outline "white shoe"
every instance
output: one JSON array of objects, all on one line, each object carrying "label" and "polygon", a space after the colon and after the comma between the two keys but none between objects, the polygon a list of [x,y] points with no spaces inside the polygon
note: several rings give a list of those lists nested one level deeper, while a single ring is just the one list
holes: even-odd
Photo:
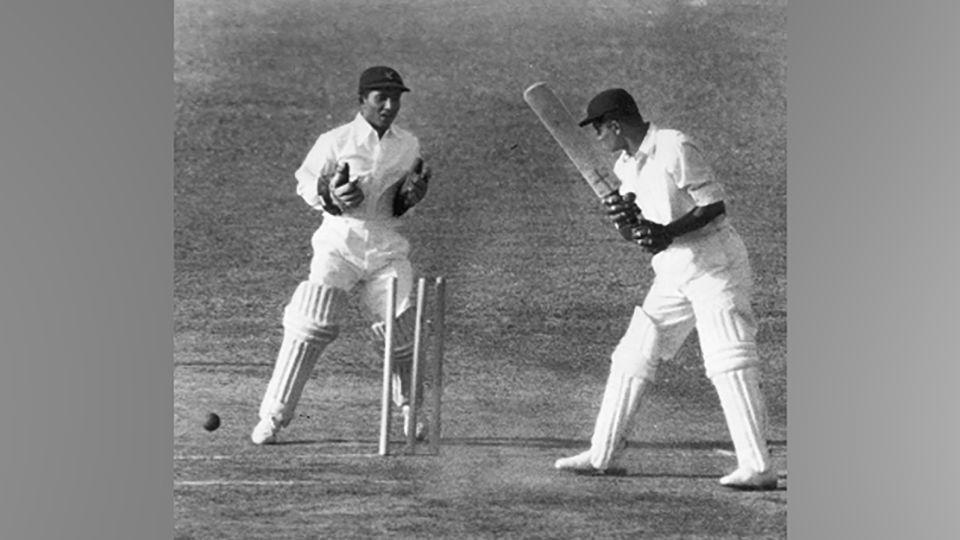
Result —
[{"label": "white shoe", "polygon": [[627,474],[625,467],[620,466],[616,458],[612,459],[609,465],[605,470],[601,470],[594,467],[591,461],[591,451],[588,450],[574,456],[558,459],[553,466],[558,470],[570,472],[583,475],[608,475],[615,476]]},{"label": "white shoe", "polygon": [[778,484],[778,478],[775,469],[770,469],[764,472],[759,472],[744,468],[740,468],[718,480],[721,485],[735,489],[746,490],[769,490],[776,489]]},{"label": "white shoe", "polygon": [[[411,416],[410,405],[405,405],[401,407],[401,412],[403,420],[403,431],[404,437],[409,436],[410,430]],[[422,421],[418,420],[416,426],[415,437],[417,441],[423,441],[427,438],[428,428]]]},{"label": "white shoe", "polygon": [[264,445],[275,444],[277,441],[277,434],[281,427],[271,419],[261,419],[254,429],[251,435],[252,442],[257,445]]}]

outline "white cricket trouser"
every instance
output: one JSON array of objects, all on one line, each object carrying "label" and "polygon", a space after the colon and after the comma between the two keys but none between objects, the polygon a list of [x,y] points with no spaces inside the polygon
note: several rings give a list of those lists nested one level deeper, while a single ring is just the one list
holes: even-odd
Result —
[{"label": "white cricket trouser", "polygon": [[348,291],[358,288],[363,315],[373,322],[372,335],[377,344],[382,344],[387,297],[387,283],[391,277],[397,277],[396,304],[397,323],[394,338],[393,379],[393,400],[399,406],[406,405],[410,394],[413,332],[413,315],[410,300],[413,284],[413,270],[408,258],[410,243],[389,225],[339,216],[335,217],[328,216],[311,240],[314,252],[311,262],[310,280]]},{"label": "white cricket trouser", "polygon": [[327,216],[312,237],[313,254],[310,266],[309,281],[351,292],[359,286],[359,295],[363,314],[372,321],[383,321],[386,315],[387,283],[390,277],[397,277],[397,315],[409,307],[413,281],[413,270],[408,258],[410,247],[409,242],[395,230],[387,225],[344,217]]},{"label": "white cricket trouser", "polygon": [[408,259],[409,243],[396,231],[385,225],[348,218],[327,216],[312,238],[313,255],[308,279],[299,285],[285,311],[283,340],[267,390],[262,400],[259,414],[262,419],[272,419],[280,425],[289,425],[304,387],[321,353],[338,335],[348,294],[359,287],[362,313],[373,322],[373,338],[383,340],[379,333],[386,315],[386,306],[389,278],[397,277],[397,297],[398,331],[395,337],[394,386],[394,401],[402,405],[409,394],[409,363],[412,347],[412,325],[406,322],[413,277],[412,267]]},{"label": "white cricket trouser", "polygon": [[[658,342],[654,348],[659,358],[636,357],[635,362],[652,364],[644,375],[653,380],[658,359],[672,358],[693,329],[697,329],[706,375],[712,379],[716,374],[758,365],[755,339],[757,326],[750,302],[753,280],[746,248],[736,231],[725,220],[718,224],[708,226],[703,232],[678,239],[666,250],[654,256],[652,263],[656,276],[640,308],[657,327]],[[628,349],[637,349],[630,342],[622,344]]]},{"label": "white cricket trouser", "polygon": [[764,431],[766,416],[763,396],[759,389],[757,370],[759,362],[755,339],[757,327],[750,303],[752,276],[746,249],[741,238],[731,226],[724,219],[692,234],[678,239],[666,250],[654,256],[652,262],[656,276],[641,307],[637,308],[627,330],[611,356],[611,370],[592,440],[593,465],[602,469],[610,462],[639,406],[644,382],[653,382],[661,359],[672,358],[693,329],[697,328],[706,373],[716,387],[741,463],[761,471],[769,465]]}]

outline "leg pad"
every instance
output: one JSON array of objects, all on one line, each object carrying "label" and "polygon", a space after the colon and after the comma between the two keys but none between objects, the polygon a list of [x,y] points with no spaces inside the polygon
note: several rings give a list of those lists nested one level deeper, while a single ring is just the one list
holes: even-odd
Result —
[{"label": "leg pad", "polygon": [[624,447],[626,433],[639,407],[642,396],[648,383],[645,379],[626,376],[612,371],[608,378],[603,398],[591,442],[590,461],[595,469],[603,471],[610,467],[616,453]]},{"label": "leg pad", "polygon": [[289,424],[306,382],[310,377],[317,360],[327,345],[337,338],[339,331],[338,322],[345,306],[347,295],[345,291],[324,286],[314,282],[305,281],[300,283],[285,309],[283,318],[284,336],[267,389],[261,403],[259,415],[262,420],[271,419],[278,425],[285,426]]},{"label": "leg pad", "polygon": [[639,378],[653,381],[660,358],[660,332],[656,324],[641,308],[637,306],[626,331],[611,356],[611,373],[615,372],[625,376]]},{"label": "leg pad", "polygon": [[759,385],[759,372],[756,367],[725,372],[717,375],[711,379],[717,391],[736,453],[738,462],[738,469],[754,473],[765,473],[771,469],[771,463],[766,440],[767,416],[764,397]]},{"label": "leg pad", "polygon": [[[411,386],[411,376],[416,316],[415,309],[409,308],[395,318],[393,341],[392,386],[392,400],[398,407],[408,404]],[[375,343],[381,352],[385,344],[386,323],[378,322],[371,327]],[[418,396],[422,396],[423,392],[418,392]]]}]

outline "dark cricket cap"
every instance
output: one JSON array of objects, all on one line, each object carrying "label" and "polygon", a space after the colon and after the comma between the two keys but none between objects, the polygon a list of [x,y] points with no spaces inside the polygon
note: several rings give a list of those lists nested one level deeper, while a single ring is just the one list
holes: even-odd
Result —
[{"label": "dark cricket cap", "polygon": [[587,107],[587,117],[579,122],[579,126],[583,127],[596,121],[607,118],[621,118],[637,116],[642,118],[637,105],[635,101],[627,91],[621,88],[613,88],[601,92],[591,99]]},{"label": "dark cricket cap", "polygon": [[362,93],[369,90],[386,89],[398,89],[404,92],[411,91],[404,84],[400,74],[392,68],[385,66],[376,66],[365,69],[362,73],[359,80],[359,92]]}]

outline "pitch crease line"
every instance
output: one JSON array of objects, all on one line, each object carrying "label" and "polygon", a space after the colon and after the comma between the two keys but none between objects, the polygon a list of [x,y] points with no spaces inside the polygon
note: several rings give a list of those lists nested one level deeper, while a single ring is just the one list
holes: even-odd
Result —
[{"label": "pitch crease line", "polygon": [[[265,480],[261,481],[251,480],[186,480],[173,482],[175,487],[196,487],[219,486],[285,486],[308,485],[354,485],[358,483],[353,481],[309,480]],[[391,480],[365,480],[361,483],[390,484],[399,484],[399,481]]]},{"label": "pitch crease line", "polygon": [[[248,454],[217,455],[186,455],[174,456],[174,460],[193,461],[208,461],[255,458],[259,459],[263,456]],[[284,458],[298,459],[317,458],[334,458],[339,457],[352,458],[381,457],[374,453],[314,453],[310,454],[284,455]]]}]

